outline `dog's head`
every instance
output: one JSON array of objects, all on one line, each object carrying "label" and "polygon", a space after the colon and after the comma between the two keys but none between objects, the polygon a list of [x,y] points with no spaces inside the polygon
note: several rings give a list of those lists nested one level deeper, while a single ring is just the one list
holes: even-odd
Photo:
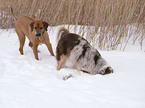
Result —
[{"label": "dog's head", "polygon": [[31,31],[35,33],[35,36],[41,37],[44,33],[46,30],[47,32],[48,23],[44,21],[35,21],[30,24],[31,30]]}]

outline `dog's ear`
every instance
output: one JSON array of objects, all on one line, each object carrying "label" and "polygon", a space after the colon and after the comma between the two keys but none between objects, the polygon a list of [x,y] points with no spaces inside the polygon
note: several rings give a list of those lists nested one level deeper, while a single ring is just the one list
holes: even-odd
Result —
[{"label": "dog's ear", "polygon": [[48,23],[44,21],[43,20],[44,27],[45,25],[45,29],[47,32],[48,24]]},{"label": "dog's ear", "polygon": [[30,25],[31,29],[32,32],[34,27],[34,22],[33,21]]}]

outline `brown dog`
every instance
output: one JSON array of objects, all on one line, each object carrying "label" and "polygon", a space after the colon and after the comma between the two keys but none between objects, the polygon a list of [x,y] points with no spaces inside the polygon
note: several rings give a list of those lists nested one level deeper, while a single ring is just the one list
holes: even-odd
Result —
[{"label": "brown dog", "polygon": [[29,41],[29,45],[32,49],[33,47],[33,51],[35,58],[35,59],[39,60],[38,55],[38,50],[37,50],[39,43],[44,43],[47,47],[52,56],[54,56],[54,55],[51,44],[49,40],[49,37],[47,31],[48,23],[44,21],[36,21],[33,19],[25,16],[18,19],[14,16],[12,7],[11,10],[11,12],[13,17],[15,21],[15,29],[18,36],[20,42],[20,46],[19,50],[22,56],[23,54],[23,48],[25,41],[25,35],[27,36],[30,42]]}]

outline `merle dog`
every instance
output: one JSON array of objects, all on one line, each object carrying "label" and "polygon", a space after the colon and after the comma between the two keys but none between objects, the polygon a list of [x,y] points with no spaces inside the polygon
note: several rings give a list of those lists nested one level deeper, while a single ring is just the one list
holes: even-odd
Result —
[{"label": "merle dog", "polygon": [[70,34],[68,30],[63,27],[62,26],[59,30],[58,34],[57,39],[58,44],[56,50],[56,54],[57,64],[58,62],[57,70],[59,70],[66,65],[66,61],[68,60],[73,64],[73,68],[75,68],[80,71],[86,72],[92,74],[92,75],[99,74],[105,75],[106,74],[113,73],[113,70],[102,57],[98,51],[89,44],[87,40],[86,40],[80,36],[76,34],[71,33]]}]

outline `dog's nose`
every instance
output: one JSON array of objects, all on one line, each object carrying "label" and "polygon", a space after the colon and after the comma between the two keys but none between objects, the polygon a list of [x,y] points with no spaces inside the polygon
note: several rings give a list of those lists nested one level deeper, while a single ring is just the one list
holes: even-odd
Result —
[{"label": "dog's nose", "polygon": [[113,73],[113,69],[111,67],[107,67],[105,70],[105,74]]},{"label": "dog's nose", "polygon": [[35,34],[35,35],[40,37],[41,35],[41,34],[38,30]]},{"label": "dog's nose", "polygon": [[103,75],[113,73],[113,69],[111,67],[107,67],[106,69],[101,71],[102,72],[98,73]]}]

